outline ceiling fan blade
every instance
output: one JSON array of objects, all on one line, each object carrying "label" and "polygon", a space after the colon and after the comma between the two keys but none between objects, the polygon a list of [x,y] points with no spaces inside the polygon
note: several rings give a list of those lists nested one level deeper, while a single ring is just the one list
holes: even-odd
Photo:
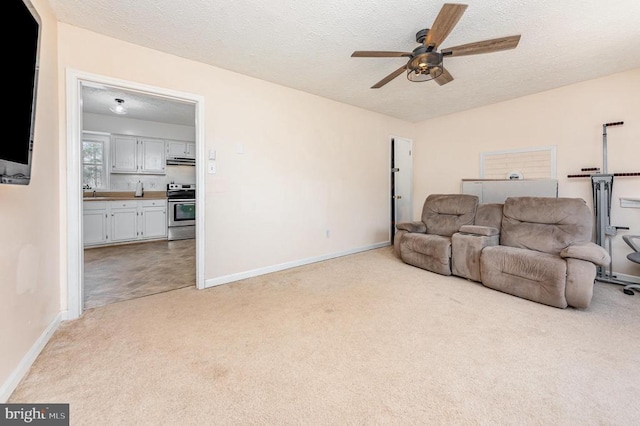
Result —
[{"label": "ceiling fan blade", "polygon": [[443,6],[435,20],[432,26],[429,30],[427,36],[424,41],[424,45],[427,46],[433,45],[435,49],[440,45],[453,29],[467,8],[467,4],[460,4],[446,3]]},{"label": "ceiling fan blade", "polygon": [[521,37],[520,35],[511,36],[493,39],[470,43],[463,45],[442,49],[441,53],[446,56],[461,56],[479,54],[512,49],[518,45]]},{"label": "ceiling fan blade", "polygon": [[384,78],[373,86],[370,88],[379,88],[383,86],[401,74],[406,70],[407,66],[406,64],[405,64]]},{"label": "ceiling fan blade", "polygon": [[450,82],[454,79],[450,73],[449,73],[443,66],[442,71],[442,73],[437,77],[433,79],[441,86]]},{"label": "ceiling fan blade", "polygon": [[409,52],[384,51],[354,51],[350,57],[411,57],[413,53]]}]

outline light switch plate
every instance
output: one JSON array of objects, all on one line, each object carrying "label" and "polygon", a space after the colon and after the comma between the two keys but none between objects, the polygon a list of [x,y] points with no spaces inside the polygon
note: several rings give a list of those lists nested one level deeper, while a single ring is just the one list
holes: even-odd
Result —
[{"label": "light switch plate", "polygon": [[216,151],[215,149],[211,149],[210,151],[209,149],[209,160],[215,160],[216,158]]},{"label": "light switch plate", "polygon": [[209,161],[208,166],[208,173],[211,174],[215,174],[216,172],[216,165],[215,161]]}]

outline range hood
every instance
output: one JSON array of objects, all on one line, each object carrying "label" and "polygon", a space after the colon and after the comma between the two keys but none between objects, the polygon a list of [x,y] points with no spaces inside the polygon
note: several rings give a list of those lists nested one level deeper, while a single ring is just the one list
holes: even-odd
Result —
[{"label": "range hood", "polygon": [[172,158],[167,158],[166,163],[168,165],[182,165],[195,166],[195,160],[194,158],[182,157],[170,157]]}]

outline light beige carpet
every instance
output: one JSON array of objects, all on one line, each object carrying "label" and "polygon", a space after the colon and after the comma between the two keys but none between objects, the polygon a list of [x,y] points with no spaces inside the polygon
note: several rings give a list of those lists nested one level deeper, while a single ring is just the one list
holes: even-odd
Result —
[{"label": "light beige carpet", "polygon": [[640,295],[625,296],[618,285],[596,283],[594,299],[589,310],[558,309],[510,296],[460,278],[439,276],[401,263],[388,247],[200,291],[187,288],[88,310],[81,319],[61,325],[9,402],[70,402],[71,425],[244,425],[253,424],[339,425],[418,424],[441,425],[631,425],[640,422]]}]

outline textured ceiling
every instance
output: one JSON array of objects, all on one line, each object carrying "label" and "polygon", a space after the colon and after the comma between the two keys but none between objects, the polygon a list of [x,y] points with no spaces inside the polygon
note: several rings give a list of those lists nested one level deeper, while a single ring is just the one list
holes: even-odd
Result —
[{"label": "textured ceiling", "polygon": [[520,33],[522,37],[517,49],[471,56],[445,58],[445,66],[456,79],[443,87],[432,82],[410,83],[403,74],[379,90],[370,87],[403,64],[404,58],[350,58],[354,50],[411,51],[416,45],[415,32],[430,27],[444,2],[420,0],[270,0],[188,0],[49,0],[59,20],[115,38],[255,77],[391,116],[414,122],[640,67],[640,3],[636,0],[489,0],[467,1],[468,8],[441,48]]},{"label": "textured ceiling", "polygon": [[83,86],[82,93],[82,106],[83,112],[107,115],[113,115],[109,108],[116,106],[115,98],[124,100],[123,105],[128,113],[123,117],[135,119],[195,127],[195,108],[194,104],[141,94],[137,92],[104,86]]}]

